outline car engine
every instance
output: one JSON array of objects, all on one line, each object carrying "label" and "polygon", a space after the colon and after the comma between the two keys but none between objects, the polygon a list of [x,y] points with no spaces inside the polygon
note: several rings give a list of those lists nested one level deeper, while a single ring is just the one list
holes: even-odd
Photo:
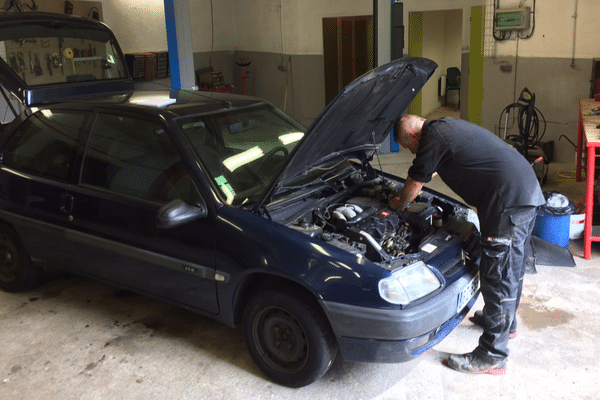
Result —
[{"label": "car engine", "polygon": [[387,180],[369,183],[354,191],[348,197],[315,208],[310,212],[297,219],[290,227],[307,235],[318,238],[328,243],[353,254],[363,256],[374,262],[385,261],[408,254],[419,252],[419,246],[423,239],[435,233],[455,211],[455,205],[425,192],[419,195],[407,210],[398,212],[390,210],[387,206],[389,197],[400,187],[398,182]]}]

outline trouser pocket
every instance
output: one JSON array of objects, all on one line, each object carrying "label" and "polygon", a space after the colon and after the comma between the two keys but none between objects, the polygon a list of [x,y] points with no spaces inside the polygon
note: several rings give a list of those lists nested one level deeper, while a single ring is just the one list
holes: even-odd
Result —
[{"label": "trouser pocket", "polygon": [[510,251],[511,239],[507,238],[482,238],[482,254],[480,268],[481,274],[492,280],[498,280],[506,277],[510,258]]}]

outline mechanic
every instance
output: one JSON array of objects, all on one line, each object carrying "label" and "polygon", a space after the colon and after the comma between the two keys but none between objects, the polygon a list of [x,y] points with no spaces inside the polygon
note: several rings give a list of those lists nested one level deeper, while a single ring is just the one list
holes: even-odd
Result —
[{"label": "mechanic", "polygon": [[530,249],[530,237],[535,221],[537,207],[544,204],[545,200],[533,169],[524,157],[490,131],[461,119],[445,118],[429,121],[414,115],[406,115],[395,122],[394,140],[416,155],[403,188],[389,200],[389,207],[394,210],[404,210],[416,197],[424,185],[432,179],[433,174],[437,172],[444,182],[467,203],[477,209],[481,231],[480,243],[482,248],[480,267],[481,291],[484,301],[483,313],[476,313],[474,321],[484,327],[478,346],[469,354],[451,354],[444,364],[455,370],[468,373],[503,374],[506,370],[506,361],[509,354],[508,341],[516,331],[516,314],[521,294],[526,263],[533,262]]}]

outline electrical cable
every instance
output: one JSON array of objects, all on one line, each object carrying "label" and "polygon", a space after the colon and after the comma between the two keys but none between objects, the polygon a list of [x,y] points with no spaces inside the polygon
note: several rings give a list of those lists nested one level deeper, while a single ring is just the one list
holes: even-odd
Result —
[{"label": "electrical cable", "polygon": [[[536,0],[533,0],[532,7],[532,12],[531,10],[532,18],[531,30],[528,35],[523,36],[519,33],[517,33],[517,36],[522,39],[528,39],[532,37],[535,30],[535,17],[536,11],[535,13],[536,5]],[[523,2],[521,2],[520,6],[522,6]]]}]

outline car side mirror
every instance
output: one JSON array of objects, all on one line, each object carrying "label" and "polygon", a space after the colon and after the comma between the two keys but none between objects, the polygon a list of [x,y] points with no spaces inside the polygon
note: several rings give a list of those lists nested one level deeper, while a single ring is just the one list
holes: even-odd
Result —
[{"label": "car side mirror", "polygon": [[179,199],[174,199],[160,208],[156,215],[155,223],[158,228],[163,229],[170,229],[190,222],[197,219],[207,217],[207,208],[203,205],[190,205]]}]

